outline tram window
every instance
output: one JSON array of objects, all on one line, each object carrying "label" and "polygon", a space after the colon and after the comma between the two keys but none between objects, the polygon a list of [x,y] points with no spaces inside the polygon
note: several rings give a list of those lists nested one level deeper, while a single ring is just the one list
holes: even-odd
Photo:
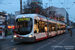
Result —
[{"label": "tram window", "polygon": [[37,30],[35,30],[34,33],[37,33]]},{"label": "tram window", "polygon": [[39,33],[47,31],[47,23],[44,21],[36,20],[34,23],[34,33]]},{"label": "tram window", "polygon": [[47,27],[43,28],[46,30],[44,31],[47,31]]},{"label": "tram window", "polygon": [[56,31],[56,25],[54,24],[52,24],[51,31]]},{"label": "tram window", "polygon": [[63,29],[65,30],[65,28],[66,30],[65,25]]},{"label": "tram window", "polygon": [[45,32],[45,29],[44,31],[45,28],[44,29],[45,26],[45,22],[39,21],[39,32]]},{"label": "tram window", "polygon": [[61,24],[61,30],[63,30],[63,26]]},{"label": "tram window", "polygon": [[37,22],[37,20],[34,20],[35,25]]},{"label": "tram window", "polygon": [[58,24],[58,30],[61,30],[61,28]]},{"label": "tram window", "polygon": [[52,27],[52,30],[56,29],[54,28],[56,27]]},{"label": "tram window", "polygon": [[34,20],[34,33],[39,33],[38,23],[37,20]]},{"label": "tram window", "polygon": [[65,30],[65,25],[63,25],[63,30]]},{"label": "tram window", "polygon": [[63,30],[63,28],[60,29]]}]

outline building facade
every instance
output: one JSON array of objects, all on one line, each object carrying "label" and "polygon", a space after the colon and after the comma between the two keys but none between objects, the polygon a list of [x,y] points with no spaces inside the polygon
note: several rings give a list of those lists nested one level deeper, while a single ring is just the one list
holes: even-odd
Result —
[{"label": "building facade", "polygon": [[9,15],[8,24],[9,25],[14,25],[15,21],[15,15],[11,14],[7,14]]},{"label": "building facade", "polygon": [[52,6],[45,9],[46,14],[49,18],[57,20],[63,22],[68,23],[69,19],[69,15],[65,9],[63,8],[59,8]]}]

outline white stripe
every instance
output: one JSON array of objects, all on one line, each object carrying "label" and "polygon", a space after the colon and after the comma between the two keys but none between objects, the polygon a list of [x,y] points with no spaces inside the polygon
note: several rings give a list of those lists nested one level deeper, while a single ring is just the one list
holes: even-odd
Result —
[{"label": "white stripe", "polygon": [[[56,41],[57,40],[53,40],[52,42],[45,45],[37,49],[38,50],[52,43]],[[57,39],[59,39],[63,37],[63,36],[59,38]]]},{"label": "white stripe", "polygon": [[11,47],[14,47],[12,46],[4,48],[1,50],[7,49]]},{"label": "white stripe", "polygon": [[[69,36],[61,42],[56,46],[60,46],[58,45],[62,44],[62,42],[64,42]],[[55,49],[56,48],[52,49],[55,50]]]}]

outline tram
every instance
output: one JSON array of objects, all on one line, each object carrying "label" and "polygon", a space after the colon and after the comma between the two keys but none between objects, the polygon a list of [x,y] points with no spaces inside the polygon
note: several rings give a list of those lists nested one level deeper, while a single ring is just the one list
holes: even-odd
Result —
[{"label": "tram", "polygon": [[37,14],[24,14],[16,16],[15,20],[16,22],[15,23],[15,27],[13,39],[14,42],[33,42],[38,41],[52,37],[56,36],[57,35],[65,33],[65,23],[60,22],[55,20],[50,19],[44,16]]}]

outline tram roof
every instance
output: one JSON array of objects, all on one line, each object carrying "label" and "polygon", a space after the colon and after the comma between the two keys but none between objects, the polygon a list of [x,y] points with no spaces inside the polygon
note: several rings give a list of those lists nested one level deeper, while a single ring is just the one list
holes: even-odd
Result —
[{"label": "tram roof", "polygon": [[36,19],[41,20],[37,17],[40,17],[44,19],[46,22],[48,18],[48,21],[55,23],[61,24],[65,24],[64,25],[66,24],[56,20],[54,20],[44,16],[37,14],[20,14],[22,15],[18,15],[16,18],[16,19],[19,18],[23,18],[23,16],[33,18],[31,19]]},{"label": "tram roof", "polygon": [[34,18],[34,17],[38,16],[43,18],[47,18],[46,17],[38,14],[20,14],[22,15],[17,15],[16,19],[19,18],[23,18],[23,16],[28,17]]}]

